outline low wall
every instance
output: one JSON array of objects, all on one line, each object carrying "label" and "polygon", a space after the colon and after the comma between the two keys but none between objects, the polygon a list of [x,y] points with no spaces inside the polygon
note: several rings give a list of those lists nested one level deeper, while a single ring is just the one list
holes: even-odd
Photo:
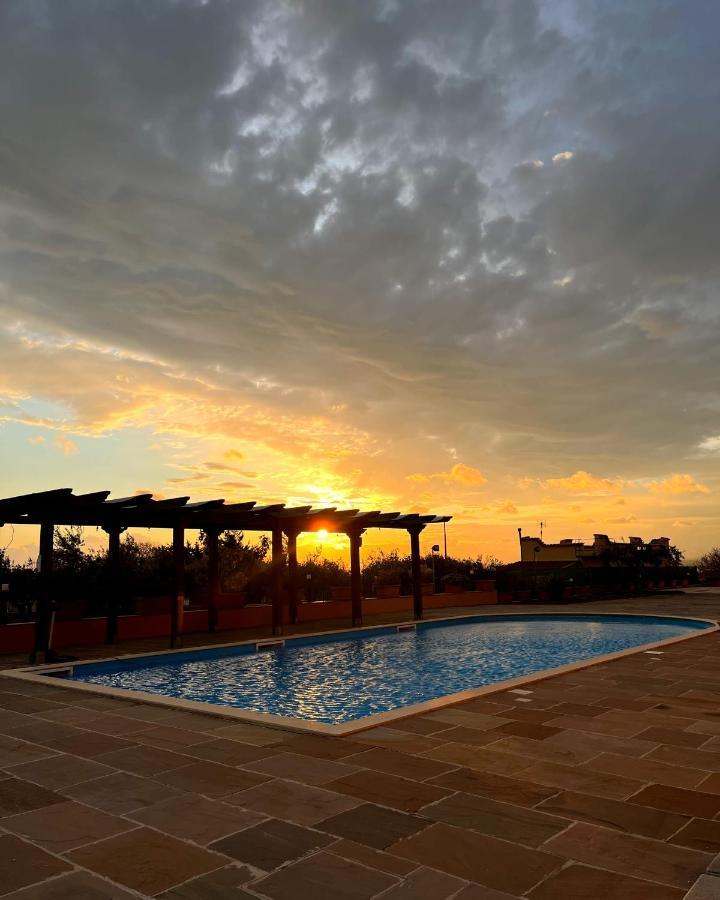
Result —
[{"label": "low wall", "polygon": [[[75,620],[58,620],[54,623],[51,646],[58,650],[72,646],[97,645],[104,643],[106,634],[106,617],[99,617]],[[140,615],[125,615],[118,618],[118,638],[119,642],[146,638],[170,636],[171,618],[169,612]],[[218,608],[218,631],[233,631],[248,628],[270,627],[272,623],[272,607],[268,604]],[[424,609],[438,609],[496,604],[499,597],[494,590],[449,594],[431,594],[424,597]],[[0,654],[28,653],[32,650],[34,638],[34,623],[29,622],[0,625]],[[351,602],[342,600],[324,602],[301,603],[298,608],[299,623],[327,620],[351,619]],[[367,615],[411,612],[413,601],[411,595],[391,598],[364,598],[362,611]],[[184,634],[208,632],[208,609],[191,609],[184,612]]]}]

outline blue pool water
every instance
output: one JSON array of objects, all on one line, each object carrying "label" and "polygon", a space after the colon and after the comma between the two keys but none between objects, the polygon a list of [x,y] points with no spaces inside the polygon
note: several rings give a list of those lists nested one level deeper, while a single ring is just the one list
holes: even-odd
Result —
[{"label": "blue pool water", "polygon": [[255,652],[254,645],[181,652],[163,656],[74,666],[73,680],[332,724],[337,724],[605,654],[695,632],[709,626],[693,620],[624,616],[474,616],[458,622],[420,622],[415,631],[399,632],[393,627],[327,636],[292,639],[281,649]]}]

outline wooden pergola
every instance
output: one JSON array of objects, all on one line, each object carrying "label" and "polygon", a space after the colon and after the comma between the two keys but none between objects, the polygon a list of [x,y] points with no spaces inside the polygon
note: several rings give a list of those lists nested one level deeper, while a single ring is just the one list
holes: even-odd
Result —
[{"label": "wooden pergola", "polygon": [[[223,499],[193,502],[187,497],[154,500],[151,493],[109,500],[110,490],[75,495],[70,487],[0,499],[0,524],[40,525],[39,557],[40,591],[36,606],[33,663],[41,653],[44,659],[49,647],[54,533],[55,526],[94,526],[102,528],[108,534],[108,560],[112,575],[120,571],[120,535],[129,527],[171,529],[175,580],[170,612],[171,622],[170,644],[174,647],[182,636],[185,599],[185,530],[202,529],[207,536],[208,562],[208,628],[212,633],[217,627],[217,602],[220,589],[218,539],[223,530],[266,531],[272,535],[272,634],[281,634],[286,597],[290,623],[297,623],[298,595],[297,570],[297,538],[301,532],[324,531],[347,534],[350,544],[351,603],[353,626],[362,625],[362,593],[360,551],[363,533],[370,528],[385,528],[408,531],[410,537],[412,593],[414,617],[421,620],[423,613],[421,574],[420,534],[427,525],[448,522],[452,517],[377,511],[340,510],[336,508],[288,507],[283,504],[261,505],[255,502],[226,503]],[[114,588],[108,598],[106,641],[115,643],[120,597],[117,588],[119,577],[111,577]],[[287,541],[287,595],[283,589],[283,534]]]}]

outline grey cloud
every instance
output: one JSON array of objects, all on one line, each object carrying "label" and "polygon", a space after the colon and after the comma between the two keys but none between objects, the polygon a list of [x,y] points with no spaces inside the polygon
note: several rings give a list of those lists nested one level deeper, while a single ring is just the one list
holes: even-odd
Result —
[{"label": "grey cloud", "polygon": [[[348,425],[394,441],[387,465],[400,467],[423,431],[443,431],[462,458],[482,466],[493,463],[490,435],[501,435],[502,464],[517,474],[552,457],[557,467],[629,468],[629,450],[650,470],[658,471],[720,427],[708,425],[709,397],[718,387],[717,299],[720,126],[716,119],[720,65],[711,43],[720,15],[711,2],[559,3],[524,0],[346,3],[294,0],[279,4],[153,0],[8,1],[0,9],[0,243],[5,317],[41,331],[65,333],[162,360],[208,380],[239,403],[253,402],[259,381],[270,383],[262,401],[280,414],[322,415],[343,402]],[[552,165],[554,154],[572,151],[564,165]]]}]

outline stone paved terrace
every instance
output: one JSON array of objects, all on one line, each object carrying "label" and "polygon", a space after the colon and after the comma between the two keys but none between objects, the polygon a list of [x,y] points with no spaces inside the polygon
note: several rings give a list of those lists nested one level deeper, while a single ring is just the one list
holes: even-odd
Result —
[{"label": "stone paved terrace", "polygon": [[[0,895],[18,900],[100,900],[146,896],[191,900],[210,898],[445,900],[675,900],[720,898],[720,739],[720,637],[714,633],[667,647],[662,655],[638,654],[536,683],[528,695],[505,691],[341,739],[307,736],[69,690],[0,678]],[[648,599],[585,604],[562,611],[662,612],[718,618],[720,591],[700,590]],[[152,649],[146,641],[125,650]],[[78,655],[106,655],[104,648]]]}]

